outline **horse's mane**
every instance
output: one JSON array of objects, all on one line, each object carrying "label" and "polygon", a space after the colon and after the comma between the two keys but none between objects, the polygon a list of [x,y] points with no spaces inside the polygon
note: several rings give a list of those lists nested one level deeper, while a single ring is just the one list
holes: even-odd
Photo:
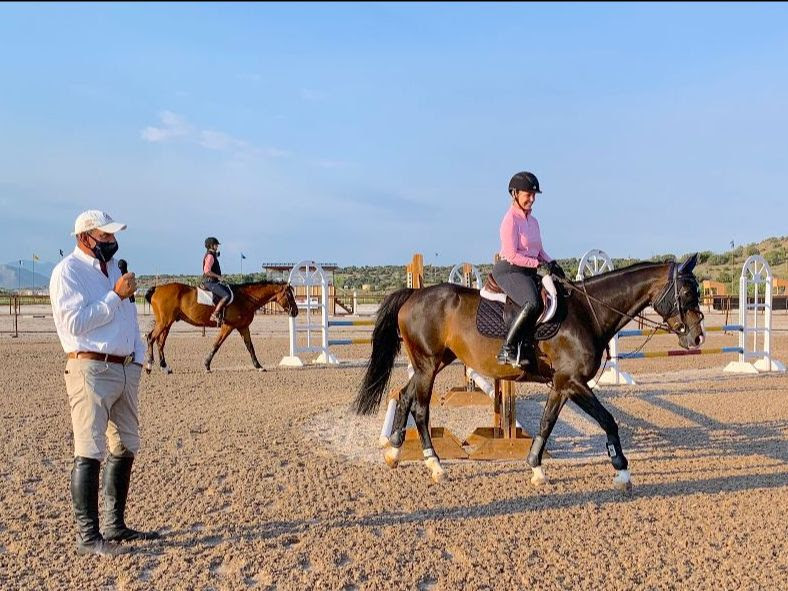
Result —
[{"label": "horse's mane", "polygon": [[665,261],[655,262],[651,261],[639,262],[623,267],[609,271],[584,279],[585,283],[591,285],[602,281],[606,281],[612,279],[617,279],[632,272],[659,267],[670,263],[671,261],[667,260]]},{"label": "horse's mane", "polygon": [[258,287],[256,286],[263,287],[270,285],[277,285],[282,286],[287,284],[287,282],[283,281],[263,280],[258,281],[249,281],[241,283],[232,283],[229,285],[233,288],[241,288],[253,286]]}]

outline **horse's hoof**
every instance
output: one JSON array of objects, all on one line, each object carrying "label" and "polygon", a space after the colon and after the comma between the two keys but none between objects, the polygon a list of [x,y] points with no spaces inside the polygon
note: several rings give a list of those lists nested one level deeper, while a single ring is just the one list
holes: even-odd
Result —
[{"label": "horse's hoof", "polygon": [[533,486],[538,487],[543,486],[547,484],[547,480],[543,470],[541,466],[536,468],[532,468],[533,473],[530,481]]},{"label": "horse's hoof", "polygon": [[543,476],[533,476],[530,480],[531,484],[536,487],[541,487],[546,485],[547,483],[547,479]]},{"label": "horse's hoof", "polygon": [[629,470],[620,470],[614,478],[613,483],[615,489],[622,492],[627,492],[631,491],[633,487],[630,476]]},{"label": "horse's hoof", "polygon": [[146,364],[144,367],[146,374],[150,374],[152,370],[152,368],[150,364]]},{"label": "horse's hoof", "polygon": [[393,469],[397,467],[399,462],[400,452],[400,448],[390,447],[384,453],[384,459],[386,463],[389,467]]},{"label": "horse's hoof", "polygon": [[378,445],[379,449],[384,449],[391,445],[390,444],[389,438],[381,435],[378,441]]},{"label": "horse's hoof", "polygon": [[439,460],[433,457],[425,460],[426,466],[430,469],[431,475],[432,480],[437,484],[439,484],[446,479],[446,473],[440,464]]},{"label": "horse's hoof", "polygon": [[173,371],[171,368],[167,367],[165,368],[164,369],[164,373],[167,375],[169,375],[173,373]]},{"label": "horse's hoof", "polygon": [[262,373],[268,371],[265,368],[261,367],[256,367],[257,371]]}]

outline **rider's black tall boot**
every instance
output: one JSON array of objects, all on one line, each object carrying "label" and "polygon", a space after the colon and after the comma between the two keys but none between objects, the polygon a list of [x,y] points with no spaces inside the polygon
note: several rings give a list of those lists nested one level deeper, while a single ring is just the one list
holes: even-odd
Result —
[{"label": "rider's black tall boot", "polygon": [[[534,348],[533,333],[538,308],[529,302],[527,302],[511,325],[503,345],[497,357],[498,362],[503,365],[508,364],[531,371],[535,371],[537,367]],[[518,361],[518,345],[523,342],[519,348],[521,354]]]},{"label": "rider's black tall boot", "polygon": [[125,519],[125,511],[134,456],[123,457],[110,454],[105,464],[103,485],[104,491],[104,526],[103,535],[106,540],[113,541],[149,540],[159,538],[159,533],[155,531],[148,532],[135,530],[126,526]]},{"label": "rider's black tall boot", "polygon": [[74,460],[71,476],[71,490],[72,502],[78,531],[77,540],[77,550],[79,554],[94,554],[106,556],[111,556],[124,552],[122,549],[104,539],[99,531],[99,513],[98,506],[100,461],[95,459],[77,456]]}]

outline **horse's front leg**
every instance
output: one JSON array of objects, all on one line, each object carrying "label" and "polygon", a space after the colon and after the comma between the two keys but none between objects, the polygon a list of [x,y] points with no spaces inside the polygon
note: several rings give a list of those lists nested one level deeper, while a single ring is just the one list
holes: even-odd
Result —
[{"label": "horse's front leg", "polygon": [[628,461],[623,453],[619,436],[617,423],[608,410],[604,408],[588,385],[581,380],[576,380],[576,387],[571,398],[580,408],[597,421],[601,428],[605,431],[607,438],[607,451],[613,466],[617,473],[613,480],[614,488],[625,491],[631,490],[632,484],[628,467]]},{"label": "horse's front leg", "polygon": [[541,464],[546,442],[552,431],[559,415],[567,399],[566,393],[561,389],[552,389],[549,394],[547,402],[546,402],[540,424],[539,434],[533,439],[527,460],[532,469],[531,483],[535,486],[543,486],[547,481]]},{"label": "horse's front leg", "polygon": [[255,368],[261,371],[266,371],[259,362],[256,356],[251,337],[250,330],[248,325],[244,327],[240,327],[237,329],[243,339],[245,345],[250,355],[252,361]]},{"label": "horse's front leg", "polygon": [[204,361],[206,372],[211,372],[210,364],[213,358],[216,353],[228,336],[235,328],[224,323],[221,328],[218,336],[214,343],[213,347],[211,351]]}]

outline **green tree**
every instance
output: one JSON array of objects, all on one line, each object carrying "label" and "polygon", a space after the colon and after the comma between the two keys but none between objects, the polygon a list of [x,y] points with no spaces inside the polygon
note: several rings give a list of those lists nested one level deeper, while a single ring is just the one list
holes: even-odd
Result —
[{"label": "green tree", "polygon": [[774,268],[783,263],[786,259],[786,253],[784,248],[780,248],[775,250],[770,251],[765,254],[764,257],[768,264],[773,268]]}]

